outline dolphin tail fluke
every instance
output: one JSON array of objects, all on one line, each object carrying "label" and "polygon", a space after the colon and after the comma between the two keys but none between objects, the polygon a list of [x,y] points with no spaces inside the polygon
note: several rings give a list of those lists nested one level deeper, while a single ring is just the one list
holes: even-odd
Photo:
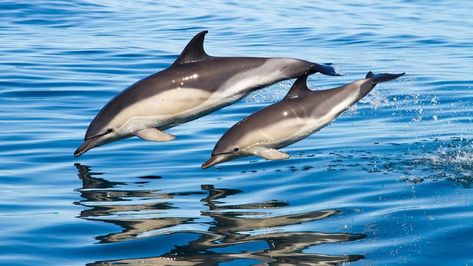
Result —
[{"label": "dolphin tail fluke", "polygon": [[321,64],[313,63],[311,67],[312,74],[315,73],[320,73],[325,75],[334,76],[341,76],[341,74],[336,72],[335,68],[330,65],[332,65],[331,63]]},{"label": "dolphin tail fluke", "polygon": [[406,73],[394,74],[384,73],[374,74],[373,72],[369,71],[366,76],[366,79],[371,79],[371,80],[373,84],[377,84],[383,82],[385,82],[396,79],[404,75]]}]

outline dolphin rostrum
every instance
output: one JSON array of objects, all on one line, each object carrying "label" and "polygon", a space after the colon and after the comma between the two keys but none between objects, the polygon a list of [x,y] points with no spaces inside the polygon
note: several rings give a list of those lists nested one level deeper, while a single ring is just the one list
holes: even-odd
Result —
[{"label": "dolphin rostrum", "polygon": [[365,78],[340,87],[326,90],[312,91],[307,87],[307,75],[298,78],[283,100],[260,110],[237,123],[224,134],[217,143],[213,150],[211,158],[202,165],[204,169],[223,162],[239,157],[254,155],[270,160],[287,159],[289,155],[276,149],[287,146],[307,137],[327,125],[344,111],[369,93],[378,83],[395,79],[405,74],[374,74],[370,71]]},{"label": "dolphin rostrum", "polygon": [[79,156],[92,148],[120,139],[135,136],[151,141],[168,141],[176,138],[164,130],[200,117],[238,101],[253,91],[275,83],[281,81],[319,72],[326,75],[338,75],[333,67],[291,58],[224,57],[218,57],[207,55],[203,47],[204,37],[207,31],[201,31],[187,45],[175,62],[168,68],[140,80],[123,91],[107,103],[89,125],[82,145],[75,151],[74,156]]}]

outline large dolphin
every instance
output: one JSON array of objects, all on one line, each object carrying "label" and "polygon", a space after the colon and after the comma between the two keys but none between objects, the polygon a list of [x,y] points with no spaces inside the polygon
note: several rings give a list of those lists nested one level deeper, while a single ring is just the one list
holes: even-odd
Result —
[{"label": "large dolphin", "polygon": [[289,155],[276,149],[287,146],[307,137],[327,125],[344,111],[369,93],[378,83],[395,79],[405,74],[374,74],[370,71],[365,78],[340,87],[326,90],[312,91],[307,87],[307,75],[298,78],[283,100],[260,110],[237,123],[225,133],[217,143],[213,150],[211,158],[203,164],[201,168],[206,168],[238,157],[254,155],[270,160],[287,159]]},{"label": "large dolphin", "polygon": [[289,58],[226,57],[217,57],[207,55],[203,47],[204,37],[207,31],[201,31],[187,45],[175,62],[168,68],[145,78],[130,86],[106,104],[90,124],[86,133],[83,144],[75,151],[74,156],[79,156],[92,148],[120,139],[135,136],[151,141],[170,141],[176,137],[162,130],[196,119],[237,101],[254,91],[282,80],[290,79],[319,72],[326,75],[338,75],[332,67],[297,59]]}]

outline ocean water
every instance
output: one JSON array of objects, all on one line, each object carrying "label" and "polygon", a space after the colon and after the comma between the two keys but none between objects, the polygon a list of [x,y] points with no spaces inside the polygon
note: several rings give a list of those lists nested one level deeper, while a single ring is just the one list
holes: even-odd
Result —
[{"label": "ocean water", "polygon": [[[0,0],[0,265],[255,265],[318,265],[346,263],[357,265],[473,265],[473,132],[473,25],[471,1],[388,1],[274,1],[254,2],[187,1],[177,2],[89,0],[23,1]],[[108,100],[135,81],[169,66],[194,34],[209,29],[205,46],[208,54],[226,56],[290,56],[322,63],[331,62],[343,73],[343,77],[311,76],[309,82],[312,89],[332,88],[363,77],[368,72],[407,72],[401,79],[380,85],[365,99],[317,134],[284,149],[292,156],[289,160],[267,161],[254,157],[242,158],[205,171],[199,165],[208,158],[215,143],[228,128],[249,114],[282,98],[293,81],[282,82],[255,93],[235,104],[202,118],[168,130],[178,138],[168,143],[153,143],[131,138],[94,149],[76,160],[71,156],[82,140],[89,122]]]}]

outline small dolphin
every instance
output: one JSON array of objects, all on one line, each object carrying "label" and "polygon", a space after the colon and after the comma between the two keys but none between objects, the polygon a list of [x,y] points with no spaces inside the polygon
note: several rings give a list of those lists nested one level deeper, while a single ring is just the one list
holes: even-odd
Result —
[{"label": "small dolphin", "polygon": [[86,133],[83,144],[75,151],[74,156],[79,156],[92,148],[127,137],[136,136],[149,141],[170,141],[176,137],[162,130],[193,120],[238,101],[253,91],[275,83],[281,81],[319,72],[323,74],[335,76],[339,75],[331,66],[318,64],[302,60],[290,58],[225,57],[216,57],[207,55],[203,47],[204,37],[207,31],[202,31],[191,40],[177,59],[170,67],[145,78],[130,86],[106,104],[90,124]]},{"label": "small dolphin", "polygon": [[307,75],[298,78],[283,100],[260,110],[237,123],[224,134],[217,143],[213,150],[211,158],[202,165],[204,169],[220,163],[240,157],[254,155],[270,160],[287,159],[289,155],[276,149],[287,146],[307,137],[327,125],[348,108],[368,94],[378,83],[395,79],[405,74],[374,74],[370,71],[364,79],[359,80],[341,87],[327,90],[311,91],[307,86]]}]

